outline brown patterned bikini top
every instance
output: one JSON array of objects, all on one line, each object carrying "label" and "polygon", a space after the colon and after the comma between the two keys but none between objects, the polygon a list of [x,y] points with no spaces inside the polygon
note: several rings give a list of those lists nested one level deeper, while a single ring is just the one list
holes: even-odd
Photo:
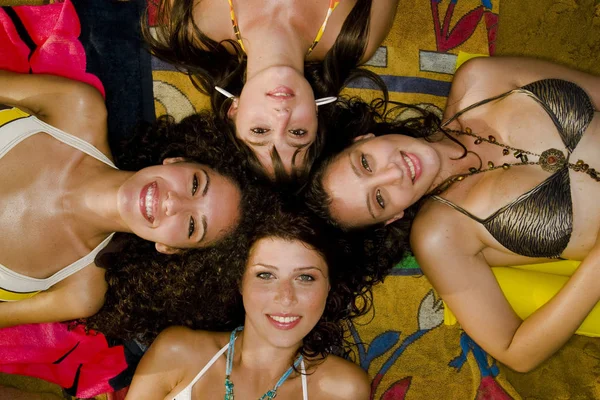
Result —
[{"label": "brown patterned bikini top", "polygon": [[[477,217],[455,204],[437,195],[431,197],[451,207],[482,224],[500,244],[517,254],[530,257],[559,258],[569,243],[573,226],[573,214],[568,161],[565,166],[547,178],[538,185],[484,219]],[[588,95],[583,89],[571,82],[555,79],[547,79],[538,81],[508,92],[502,95],[473,104],[453,117],[448,122],[453,120],[464,111],[469,110],[493,100],[502,99],[514,93],[523,93],[537,101],[552,119],[567,150],[568,159],[594,117],[594,107]]]}]

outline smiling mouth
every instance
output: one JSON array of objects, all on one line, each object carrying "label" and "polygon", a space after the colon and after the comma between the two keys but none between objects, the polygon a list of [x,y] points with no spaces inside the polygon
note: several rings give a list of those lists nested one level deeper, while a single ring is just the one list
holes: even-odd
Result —
[{"label": "smiling mouth", "polygon": [[284,330],[292,329],[294,327],[300,322],[301,316],[288,316],[266,314],[272,324],[275,325],[276,328]]},{"label": "smiling mouth", "polygon": [[407,155],[404,152],[400,151],[401,155],[403,159],[407,165],[409,169],[411,179],[414,183],[416,176],[416,169],[412,159]]},{"label": "smiling mouth", "polygon": [[153,223],[155,219],[155,214],[156,206],[158,202],[158,196],[159,192],[156,181],[153,182],[143,187],[141,193],[140,191],[139,205],[141,213],[148,222]]},{"label": "smiling mouth", "polygon": [[280,86],[275,89],[266,93],[267,96],[274,99],[279,100],[287,100],[292,98],[296,96],[293,90],[288,87],[284,86]]}]

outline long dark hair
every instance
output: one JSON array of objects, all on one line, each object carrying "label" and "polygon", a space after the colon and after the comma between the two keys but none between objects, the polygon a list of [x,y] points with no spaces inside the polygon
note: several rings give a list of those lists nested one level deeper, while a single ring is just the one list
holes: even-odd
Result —
[{"label": "long dark hair", "polygon": [[[309,183],[305,186],[303,194],[308,206],[311,210],[334,226],[340,225],[332,216],[329,207],[332,200],[323,185],[323,178],[328,166],[343,150],[352,145],[354,137],[371,133],[377,136],[389,134],[399,134],[434,141],[442,137],[439,132],[448,136],[441,128],[441,116],[426,108],[414,105],[377,99],[368,104],[358,98],[343,98],[338,101],[332,111],[332,118],[326,127],[329,139],[319,164],[312,172]],[[405,210],[402,218],[388,225],[380,224],[350,230],[358,246],[363,246],[370,255],[372,262],[390,263],[395,264],[411,252],[409,244],[409,235],[412,222],[422,203],[421,200]]]},{"label": "long dark hair", "polygon": [[[207,165],[233,181],[241,188],[242,196],[238,226],[209,248],[187,250],[179,254],[166,255],[157,252],[153,243],[127,233],[117,234],[107,249],[94,260],[98,266],[106,269],[105,278],[108,286],[103,307],[98,313],[88,319],[89,326],[113,337],[138,340],[149,344],[161,330],[176,324],[189,326],[198,329],[228,329],[237,323],[235,311],[236,299],[235,293],[236,277],[220,266],[235,265],[231,260],[237,248],[247,235],[245,229],[254,225],[254,218],[260,218],[261,211],[268,208],[268,194],[251,184],[244,161],[235,150],[233,145],[215,128],[214,118],[209,112],[189,116],[177,124],[171,117],[164,116],[151,126],[141,126],[136,135],[117,152],[116,163],[121,169],[136,170],[161,163],[166,157],[180,157]],[[212,296],[197,294],[199,286],[203,284],[213,288]],[[225,310],[231,310],[231,313],[221,314]]]},{"label": "long dark hair", "polygon": [[[193,18],[194,0],[158,0],[158,26],[156,39],[151,33],[145,17],[142,21],[142,33],[155,56],[174,65],[189,76],[192,83],[198,90],[210,96],[212,108],[221,121],[229,121],[227,114],[231,101],[215,91],[214,86],[223,87],[235,95],[239,95],[245,82],[246,56],[238,43],[232,40],[217,42],[205,35],[196,25]],[[365,53],[368,39],[372,0],[358,0],[344,22],[334,44],[322,61],[305,61],[304,75],[314,91],[315,98],[338,95],[350,82],[361,78],[371,81],[373,86],[381,90],[387,100],[387,89],[382,79],[376,74],[366,69],[358,67]],[[305,166],[293,170],[292,176],[288,176],[276,154],[272,155],[276,181],[302,181],[306,179],[311,167],[322,151],[326,141],[325,130],[320,127],[328,118],[328,105],[321,109],[318,116],[319,127],[315,142],[308,149]],[[241,152],[247,155],[251,169],[263,178],[269,179],[251,148],[237,137],[234,123],[226,122],[223,128],[228,136]]]}]

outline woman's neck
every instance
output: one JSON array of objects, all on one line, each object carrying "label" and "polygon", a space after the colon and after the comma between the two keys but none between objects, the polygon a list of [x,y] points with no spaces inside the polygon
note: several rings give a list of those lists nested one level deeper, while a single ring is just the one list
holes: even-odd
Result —
[{"label": "woman's neck", "polygon": [[269,381],[277,381],[282,375],[286,371],[290,368],[295,360],[297,352],[301,344],[286,348],[277,347],[261,338],[252,328],[248,323],[238,338],[239,345],[236,349],[242,349],[239,353],[239,358],[235,356],[235,363],[238,367],[246,371],[252,371],[259,374]]},{"label": "woman's neck", "polygon": [[64,194],[62,203],[65,214],[73,221],[73,225],[93,236],[105,236],[113,232],[131,232],[120,217],[117,206],[117,194],[120,187],[134,172],[116,170],[103,166],[92,170],[88,173],[79,177]]},{"label": "woman's neck", "polygon": [[294,26],[283,24],[255,24],[251,23],[243,32],[244,45],[247,53],[247,73],[246,80],[250,79],[259,72],[267,68],[275,66],[288,66],[294,68],[303,76],[304,70],[304,61],[306,53],[311,44],[311,40],[299,36]]},{"label": "woman's neck", "polygon": [[[440,161],[440,169],[431,186],[428,191],[429,193],[433,190],[445,180],[451,176],[459,174],[468,174],[471,167],[477,167],[478,161],[474,160],[476,158],[469,155],[461,158],[466,151],[456,142],[443,135],[440,131],[438,134],[443,136],[441,140],[436,141],[434,136],[434,142],[428,142],[428,144],[434,148],[438,154]],[[454,135],[453,139],[457,139]],[[456,140],[460,143],[460,140]]]}]

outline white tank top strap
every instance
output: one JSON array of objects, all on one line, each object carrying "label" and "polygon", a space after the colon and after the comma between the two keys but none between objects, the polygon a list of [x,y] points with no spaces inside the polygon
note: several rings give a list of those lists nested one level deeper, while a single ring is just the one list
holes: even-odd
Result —
[{"label": "white tank top strap", "polygon": [[190,385],[191,386],[193,386],[204,374],[225,352],[229,347],[229,343],[227,343],[219,352],[215,354],[199,373],[192,381]]},{"label": "white tank top strap", "polygon": [[301,374],[302,384],[303,396],[303,400],[308,400],[308,391],[307,382],[306,371],[304,361],[303,359],[301,362]]},{"label": "white tank top strap", "polygon": [[227,350],[229,346],[228,342],[224,347],[219,350],[203,368],[188,385],[175,396],[174,395],[173,400],[191,400],[192,389],[195,384],[206,372]]},{"label": "white tank top strap", "polygon": [[43,291],[48,289],[57,283],[79,271],[93,262],[96,256],[102,249],[108,245],[114,234],[111,234],[89,253],[85,256],[47,278],[43,279],[32,278],[18,273],[7,268],[0,264],[0,288],[14,292],[23,293]]},{"label": "white tank top strap", "polygon": [[31,136],[40,132],[46,133],[58,140],[77,149],[94,158],[113,168],[117,168],[113,162],[104,154],[95,147],[84,140],[56,128],[40,120],[34,116],[30,116],[15,119],[0,127],[3,132],[0,136],[0,159],[20,142]]}]

